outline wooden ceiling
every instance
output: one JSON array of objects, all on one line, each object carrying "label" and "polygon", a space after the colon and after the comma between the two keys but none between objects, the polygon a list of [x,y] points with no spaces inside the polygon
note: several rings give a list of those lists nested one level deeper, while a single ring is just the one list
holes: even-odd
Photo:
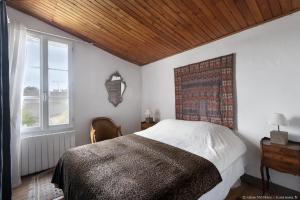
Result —
[{"label": "wooden ceiling", "polygon": [[300,9],[300,0],[21,0],[11,0],[7,2],[9,6],[26,13],[76,36],[86,41],[94,43],[94,45],[128,61],[141,65],[147,64],[155,61],[187,50],[210,42],[223,37],[294,12]]}]

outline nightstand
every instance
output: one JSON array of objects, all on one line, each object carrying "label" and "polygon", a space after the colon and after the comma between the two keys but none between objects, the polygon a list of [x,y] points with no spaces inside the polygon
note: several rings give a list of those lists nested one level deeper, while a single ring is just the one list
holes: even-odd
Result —
[{"label": "nightstand", "polygon": [[149,123],[145,121],[143,122],[141,122],[141,130],[144,130],[156,124],[156,122]]},{"label": "nightstand", "polygon": [[262,183],[263,195],[265,192],[265,188],[264,169],[265,167],[267,178],[267,189],[269,189],[270,176],[269,173],[269,168],[282,172],[295,175],[300,177],[300,142],[291,141],[289,140],[287,145],[285,145],[275,144],[270,142],[270,138],[266,137],[262,138],[260,143],[261,145],[261,164],[260,169],[261,173]]}]

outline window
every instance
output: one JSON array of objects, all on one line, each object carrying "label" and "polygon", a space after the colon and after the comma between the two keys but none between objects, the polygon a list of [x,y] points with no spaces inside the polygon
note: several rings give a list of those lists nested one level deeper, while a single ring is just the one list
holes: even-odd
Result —
[{"label": "window", "polygon": [[22,133],[26,135],[38,134],[55,132],[70,129],[72,124],[71,110],[70,79],[70,70],[71,45],[69,42],[61,40],[57,38],[34,34],[28,34],[26,40],[25,76],[23,93],[21,125]]}]

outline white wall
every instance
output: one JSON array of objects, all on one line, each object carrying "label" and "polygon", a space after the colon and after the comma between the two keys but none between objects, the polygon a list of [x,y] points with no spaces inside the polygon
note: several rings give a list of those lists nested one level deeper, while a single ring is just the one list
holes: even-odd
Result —
[{"label": "white wall", "polygon": [[[246,170],[248,174],[260,177],[259,171],[260,159],[259,141],[263,136],[268,136],[271,129],[276,128],[267,124],[268,117],[274,112],[283,112],[290,121],[290,126],[281,128],[288,131],[290,139],[295,139],[300,141],[300,22],[300,12],[297,13],[245,31],[197,48],[164,59],[147,65],[142,67],[142,115],[146,108],[160,111],[161,119],[170,118],[175,118],[175,100],[174,77],[173,69],[177,67],[232,53],[236,53],[236,71],[238,130],[239,133],[246,143],[248,147],[247,157],[249,162]],[[271,171],[271,180],[284,186],[300,191],[300,178],[293,176]]]},{"label": "white wall", "polygon": [[[76,144],[79,145],[84,144],[89,142],[89,131],[91,119],[98,116],[107,116],[113,119],[117,124],[121,125],[123,134],[128,134],[139,130],[140,122],[141,98],[141,67],[123,60],[104,51],[90,44],[79,42],[74,42],[74,46],[72,62],[73,79],[74,103],[75,130],[78,134],[76,136]],[[104,85],[110,74],[116,71],[117,69],[123,77],[127,84],[127,88],[124,94],[123,102],[116,108],[108,102],[108,95]],[[29,28],[66,37],[76,38],[60,30],[46,24],[37,19],[20,12],[11,8],[8,8],[8,15],[11,21],[14,20],[22,23]]]}]

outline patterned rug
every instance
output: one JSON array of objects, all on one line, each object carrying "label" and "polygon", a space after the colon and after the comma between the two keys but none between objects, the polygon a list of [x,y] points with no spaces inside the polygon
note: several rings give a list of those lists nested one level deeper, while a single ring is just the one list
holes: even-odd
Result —
[{"label": "patterned rug", "polygon": [[61,189],[55,188],[54,184],[51,183],[52,173],[53,175],[53,170],[48,170],[46,171],[41,173],[35,176],[34,181],[34,186],[35,196],[36,196],[38,200],[63,200],[63,193]]}]

